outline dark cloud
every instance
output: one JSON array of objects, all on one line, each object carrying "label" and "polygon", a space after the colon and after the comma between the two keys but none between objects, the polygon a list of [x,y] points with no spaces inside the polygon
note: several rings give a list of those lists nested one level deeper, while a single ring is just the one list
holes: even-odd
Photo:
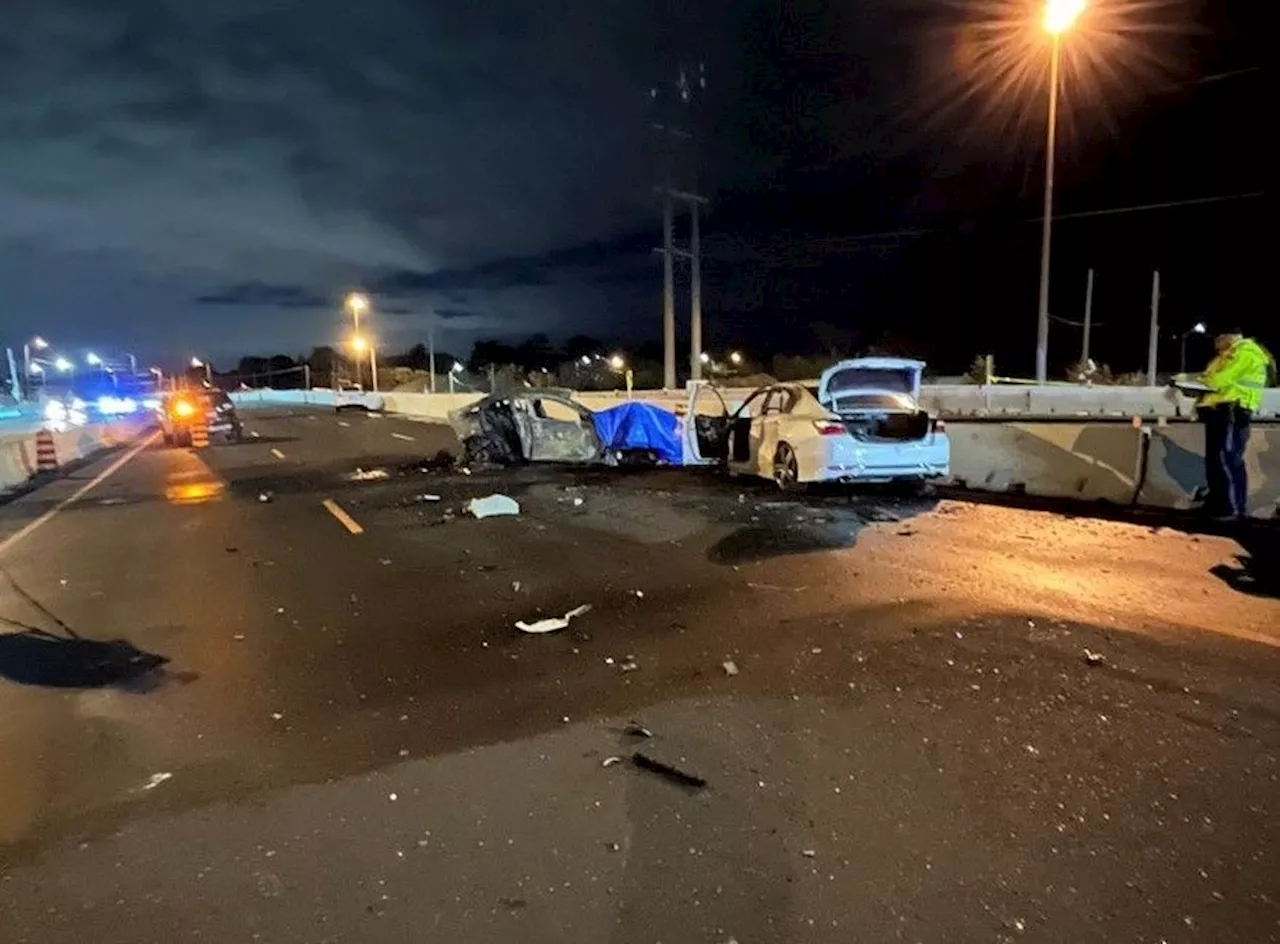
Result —
[{"label": "dark cloud", "polygon": [[247,305],[280,308],[302,308],[307,309],[333,307],[334,303],[331,299],[300,286],[274,285],[261,282],[248,282],[233,285],[197,296],[196,303],[210,305],[242,306]]}]

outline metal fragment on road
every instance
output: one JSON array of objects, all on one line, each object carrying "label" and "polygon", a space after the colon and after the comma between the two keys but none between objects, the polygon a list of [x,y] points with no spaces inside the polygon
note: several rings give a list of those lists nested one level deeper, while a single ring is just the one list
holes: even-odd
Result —
[{"label": "metal fragment on road", "polygon": [[417,502],[438,502],[442,500],[440,495],[427,493],[416,495],[414,500]]},{"label": "metal fragment on road", "polygon": [[739,675],[739,669],[736,663],[732,660],[727,660],[722,663],[722,668],[726,675],[731,677]]},{"label": "metal fragment on road", "polygon": [[390,478],[390,474],[386,469],[376,468],[367,470],[357,466],[355,471],[347,475],[346,480],[356,482],[364,482],[381,480]]},{"label": "metal fragment on road", "polygon": [[622,762],[623,758],[617,755],[612,755],[604,759],[600,765],[604,768],[608,768]]},{"label": "metal fragment on road", "polygon": [[632,763],[639,768],[663,777],[668,780],[679,785],[691,788],[698,789],[705,787],[708,783],[705,779],[654,759],[640,752],[632,754]]},{"label": "metal fragment on road", "polygon": [[516,501],[508,496],[496,493],[482,498],[475,498],[471,500],[464,506],[464,510],[478,519],[499,516],[515,516],[520,514],[520,506]]},{"label": "metal fragment on road", "polygon": [[147,791],[153,790],[161,784],[172,778],[173,774],[169,772],[160,772],[151,775],[146,783],[142,785],[142,790]]},{"label": "metal fragment on road", "polygon": [[540,634],[552,632],[567,628],[571,620],[590,611],[591,604],[583,604],[569,611],[562,617],[548,617],[530,623],[522,620],[516,622],[515,626],[523,632],[533,634]]},{"label": "metal fragment on road", "polygon": [[1102,665],[1106,663],[1106,657],[1100,653],[1094,652],[1087,648],[1083,650],[1082,657],[1086,664],[1092,666]]}]

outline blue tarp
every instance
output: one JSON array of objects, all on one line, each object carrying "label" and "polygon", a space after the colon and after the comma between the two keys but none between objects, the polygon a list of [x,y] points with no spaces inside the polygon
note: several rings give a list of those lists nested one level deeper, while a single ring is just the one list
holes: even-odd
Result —
[{"label": "blue tarp", "polygon": [[631,402],[593,413],[594,424],[600,440],[606,449],[611,451],[630,450],[645,450],[653,452],[660,462],[676,465],[682,464],[683,452],[678,419],[672,412],[646,403]]}]

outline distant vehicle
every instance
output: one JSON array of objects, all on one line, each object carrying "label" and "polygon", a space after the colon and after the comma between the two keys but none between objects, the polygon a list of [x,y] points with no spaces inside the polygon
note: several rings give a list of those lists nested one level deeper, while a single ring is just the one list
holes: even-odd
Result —
[{"label": "distant vehicle", "polygon": [[[817,385],[779,382],[756,390],[731,414],[716,389],[704,385],[694,389],[685,422],[686,448],[696,462],[724,465],[731,474],[772,478],[782,490],[793,490],[809,483],[827,482],[844,483],[923,482],[950,474],[950,442],[943,423],[918,406],[924,362],[897,358],[862,358],[843,361],[826,370]],[[708,415],[702,407],[708,393],[718,398],[721,415]]]},{"label": "distant vehicle", "polygon": [[199,424],[207,428],[209,441],[239,442],[243,435],[243,426],[233,403],[224,391],[208,388],[175,391],[164,399],[157,411],[166,445],[192,446],[192,432]]}]

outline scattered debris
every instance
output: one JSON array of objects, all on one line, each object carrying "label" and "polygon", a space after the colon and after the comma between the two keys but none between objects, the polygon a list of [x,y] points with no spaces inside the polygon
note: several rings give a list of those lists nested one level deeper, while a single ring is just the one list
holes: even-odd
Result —
[{"label": "scattered debris", "polygon": [[388,558],[381,558],[379,563],[383,566],[388,566],[392,564],[392,559]]},{"label": "scattered debris", "polygon": [[639,752],[632,754],[632,763],[641,769],[657,774],[679,785],[697,789],[705,787],[707,783],[705,779],[689,773],[649,757]]},{"label": "scattered debris", "polygon": [[233,641],[241,642],[245,640],[245,635],[241,633],[233,634]]},{"label": "scattered debris", "polygon": [[575,497],[572,502],[575,507],[580,507],[584,504],[584,500],[580,497]]},{"label": "scattered debris", "polygon": [[801,855],[807,858],[816,858],[816,850],[812,849],[806,849],[801,851]]},{"label": "scattered debris", "polygon": [[251,431],[250,434],[252,438],[261,438],[261,433],[257,431]]},{"label": "scattered debris", "polygon": [[634,596],[639,599],[643,599],[645,595],[643,590],[636,589],[636,590],[631,591]]},{"label": "scattered debris", "polygon": [[649,739],[653,737],[652,731],[634,721],[631,721],[623,730],[623,734],[627,736]]},{"label": "scattered debris", "polygon": [[789,587],[763,583],[748,582],[747,586],[752,589],[783,592],[793,592],[798,593],[807,591],[807,587],[803,586],[795,587]]},{"label": "scattered debris", "polygon": [[739,675],[739,668],[733,660],[727,660],[722,663],[722,667],[726,675],[731,677]]},{"label": "scattered debris", "polygon": [[512,588],[513,592],[517,593],[521,592],[522,582],[517,580],[512,582]]},{"label": "scattered debris", "polygon": [[523,621],[516,621],[515,626],[523,632],[533,634],[547,633],[567,628],[571,620],[588,612],[591,608],[591,604],[583,604],[569,611],[562,617],[549,617],[530,623]]},{"label": "scattered debris", "polygon": [[366,470],[358,466],[355,471],[346,476],[347,481],[360,482],[373,481],[386,479],[390,477],[390,473],[385,469],[378,468]]},{"label": "scattered debris", "polygon": [[1083,649],[1083,658],[1086,664],[1092,666],[1102,665],[1106,663],[1106,658],[1103,654],[1094,652],[1087,648]]},{"label": "scattered debris", "polygon": [[633,655],[628,655],[624,661],[620,666],[621,671],[626,673],[638,670],[639,666],[638,662]]},{"label": "scattered debris", "polygon": [[273,712],[271,716],[273,720],[278,721],[283,720],[284,716],[283,712]]},{"label": "scattered debris", "polygon": [[160,772],[151,775],[141,789],[145,791],[150,791],[166,781],[172,778],[173,774],[169,772]]},{"label": "scattered debris", "polygon": [[493,494],[486,497],[471,499],[463,509],[478,519],[497,516],[512,516],[520,514],[520,506],[516,501],[508,496],[500,494]]},{"label": "scattered debris", "polygon": [[441,496],[439,495],[427,493],[423,493],[415,496],[413,501],[420,502],[437,502],[441,501]]},{"label": "scattered debris", "polygon": [[273,494],[268,491],[263,491],[258,494],[258,502],[263,503],[270,503],[273,499]]},{"label": "scattered debris", "polygon": [[604,768],[608,768],[622,762],[623,758],[617,755],[613,755],[605,758],[600,765]]}]

